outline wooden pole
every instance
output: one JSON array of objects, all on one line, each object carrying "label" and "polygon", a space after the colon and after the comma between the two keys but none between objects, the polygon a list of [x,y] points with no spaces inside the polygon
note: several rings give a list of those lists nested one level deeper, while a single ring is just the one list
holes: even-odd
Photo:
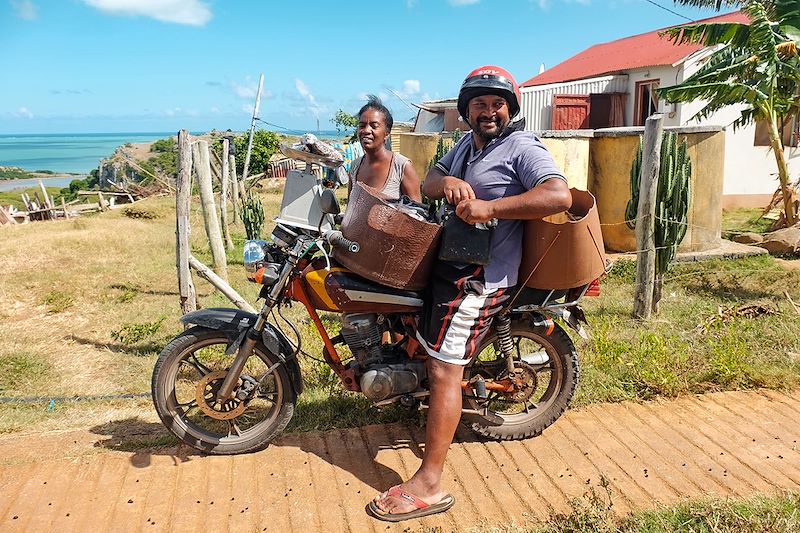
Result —
[{"label": "wooden pole", "polygon": [[245,197],[244,184],[237,179],[235,155],[231,154],[229,156],[229,168],[232,179],[234,214],[234,221],[237,225],[241,219],[241,208],[244,197]]},{"label": "wooden pole", "polygon": [[97,194],[98,195],[99,203],[101,211],[107,211],[109,210],[109,206],[103,195],[102,191],[98,191]]},{"label": "wooden pole", "polygon": [[233,250],[234,245],[230,235],[228,224],[228,197],[229,193],[228,186],[228,160],[227,156],[229,144],[229,140],[225,137],[222,142],[222,152],[223,156],[221,159],[221,194],[220,203],[222,228],[227,250]]},{"label": "wooden pole", "polygon": [[252,313],[256,313],[256,310],[235,291],[227,282],[216,275],[212,270],[192,256],[189,256],[189,263],[192,268],[197,271],[199,275],[205,279],[224,294],[230,301],[240,309]]},{"label": "wooden pole", "polygon": [[51,200],[42,181],[38,179],[38,184],[42,193],[42,195],[44,203],[44,207],[52,209],[53,205]]},{"label": "wooden pole", "polygon": [[189,239],[190,233],[190,224],[189,220],[192,182],[191,178],[192,158],[188,131],[180,130],[178,134],[178,169],[176,185],[177,189],[176,200],[176,262],[181,308],[184,315],[197,309],[196,294],[192,279],[189,265],[190,249]]},{"label": "wooden pole", "polygon": [[654,296],[656,252],[655,248],[654,231],[657,186],[660,164],[660,157],[663,126],[663,116],[658,113],[647,118],[645,126],[642,169],[640,181],[639,200],[635,233],[637,245],[637,264],[633,313],[633,318],[647,319],[651,316]]},{"label": "wooden pole", "polygon": [[198,140],[192,145],[193,164],[198,180],[205,228],[211,250],[213,267],[215,272],[224,279],[227,279],[227,268],[226,259],[215,202],[213,191],[209,154],[208,142],[204,140]]},{"label": "wooden pole", "polygon": [[248,175],[254,132],[258,117],[260,101],[263,84],[263,74],[260,74],[259,83],[257,92],[255,105],[250,128],[248,142],[241,181],[243,187]]}]

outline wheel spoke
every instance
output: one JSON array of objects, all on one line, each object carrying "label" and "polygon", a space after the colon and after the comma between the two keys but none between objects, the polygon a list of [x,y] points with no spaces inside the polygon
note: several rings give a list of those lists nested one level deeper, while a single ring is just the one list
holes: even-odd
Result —
[{"label": "wheel spoke", "polygon": [[196,404],[196,399],[191,399],[191,400],[185,403],[179,403],[175,406],[182,408],[184,412],[185,413],[186,413],[192,409],[198,407],[197,402]]},{"label": "wheel spoke", "polygon": [[189,366],[197,372],[201,378],[207,375],[211,370],[197,359],[196,354],[193,354],[186,359],[184,359],[181,363]]},{"label": "wheel spoke", "polygon": [[240,429],[234,420],[228,420],[228,427],[229,425],[228,433],[228,437],[230,437],[234,436],[233,434],[234,432],[236,436],[241,436],[242,433]]}]

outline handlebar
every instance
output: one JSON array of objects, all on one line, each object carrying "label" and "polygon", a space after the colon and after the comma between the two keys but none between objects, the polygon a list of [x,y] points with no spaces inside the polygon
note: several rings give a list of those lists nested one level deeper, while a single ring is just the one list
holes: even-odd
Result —
[{"label": "handlebar", "polygon": [[360,248],[359,244],[343,237],[342,232],[338,230],[327,230],[323,236],[324,240],[333,246],[355,253],[359,252]]}]

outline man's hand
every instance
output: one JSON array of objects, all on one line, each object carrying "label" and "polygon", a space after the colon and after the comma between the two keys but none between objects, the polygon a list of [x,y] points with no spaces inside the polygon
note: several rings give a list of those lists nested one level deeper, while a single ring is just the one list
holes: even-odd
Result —
[{"label": "man's hand", "polygon": [[477,199],[468,199],[460,202],[456,208],[456,215],[467,223],[471,224],[480,223],[485,223],[495,218],[494,202]]},{"label": "man's hand", "polygon": [[444,196],[448,203],[457,206],[462,202],[468,200],[473,200],[476,198],[473,188],[465,181],[453,176],[444,176],[442,179],[442,188]]}]

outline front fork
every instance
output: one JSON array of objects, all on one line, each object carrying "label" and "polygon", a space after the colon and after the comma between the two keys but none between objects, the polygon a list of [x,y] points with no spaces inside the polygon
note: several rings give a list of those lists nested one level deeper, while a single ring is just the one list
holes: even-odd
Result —
[{"label": "front fork", "polygon": [[278,279],[272,287],[267,296],[255,323],[247,332],[244,339],[240,345],[236,355],[216,396],[216,402],[220,404],[229,401],[233,396],[246,362],[253,353],[256,344],[261,338],[267,323],[267,318],[271,309],[276,305],[288,281],[291,272],[296,265],[303,249],[307,244],[305,240],[299,239],[295,244],[282,268]]}]

